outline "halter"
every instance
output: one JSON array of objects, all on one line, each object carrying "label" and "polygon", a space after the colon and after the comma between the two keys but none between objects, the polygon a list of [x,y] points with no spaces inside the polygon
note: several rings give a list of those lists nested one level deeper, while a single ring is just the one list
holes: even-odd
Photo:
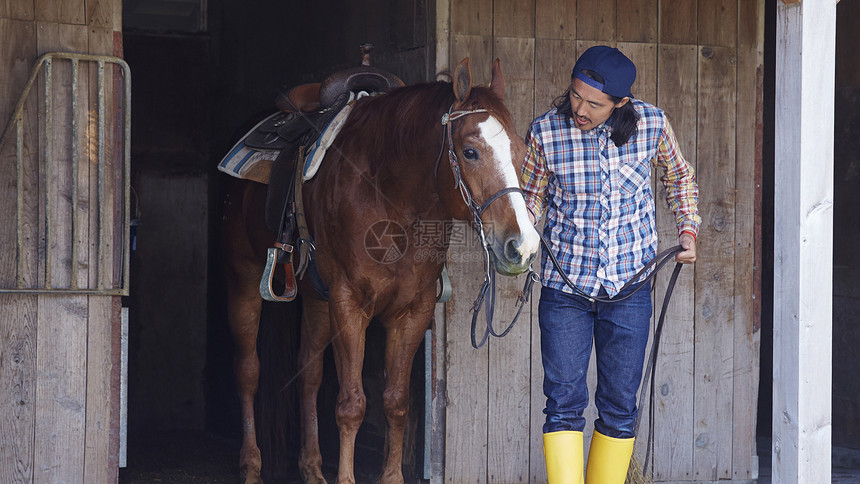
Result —
[{"label": "halter", "polygon": [[[518,193],[525,198],[522,190],[518,187],[505,187],[495,193],[479,205],[474,199],[462,176],[459,161],[454,149],[451,126],[453,121],[470,114],[489,112],[483,108],[468,110],[453,111],[453,103],[447,113],[443,114],[441,122],[444,127],[443,137],[447,138],[449,161],[455,180],[455,186],[459,191],[472,216],[474,226],[481,244],[485,278],[481,288],[472,308],[473,315],[471,327],[471,340],[473,347],[480,348],[490,336],[503,337],[513,328],[524,305],[528,301],[532,291],[532,286],[538,279],[537,275],[530,269],[522,292],[518,298],[516,314],[505,330],[500,333],[496,332],[492,325],[495,303],[495,272],[492,267],[489,246],[483,231],[482,215],[492,203],[508,193]],[[489,291],[491,297],[485,302],[486,329],[480,343],[476,337],[476,325],[480,307]],[[437,173],[442,152],[440,152],[436,169]]]}]

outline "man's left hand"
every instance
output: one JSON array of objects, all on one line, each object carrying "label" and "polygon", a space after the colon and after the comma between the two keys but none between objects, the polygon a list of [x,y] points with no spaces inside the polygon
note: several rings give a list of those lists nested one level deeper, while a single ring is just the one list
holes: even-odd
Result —
[{"label": "man's left hand", "polygon": [[696,239],[692,234],[685,232],[679,236],[679,242],[684,251],[677,253],[675,257],[676,262],[688,264],[696,262]]}]

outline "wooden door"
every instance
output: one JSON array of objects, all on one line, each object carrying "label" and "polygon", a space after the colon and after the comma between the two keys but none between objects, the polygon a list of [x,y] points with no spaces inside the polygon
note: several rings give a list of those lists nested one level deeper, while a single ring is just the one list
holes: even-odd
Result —
[{"label": "wooden door", "polygon": [[32,91],[23,100],[20,124],[10,119],[40,54],[54,51],[113,55],[121,52],[120,2],[41,1],[0,3],[0,113],[0,127],[10,134],[0,149],[0,228],[0,429],[0,480],[7,482],[115,482],[118,477],[119,433],[119,396],[120,294],[124,293],[127,266],[123,263],[124,227],[123,223],[124,161],[123,132],[114,130],[114,122],[121,114],[122,82],[131,80],[110,66],[103,69],[86,62],[71,63],[68,59],[43,61]]}]

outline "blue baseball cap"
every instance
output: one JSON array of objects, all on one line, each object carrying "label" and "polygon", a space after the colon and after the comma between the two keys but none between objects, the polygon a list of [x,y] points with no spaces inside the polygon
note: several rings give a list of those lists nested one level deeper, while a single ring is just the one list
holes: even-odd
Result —
[{"label": "blue baseball cap", "polygon": [[[611,96],[619,98],[632,97],[631,89],[636,77],[636,68],[633,62],[617,49],[607,46],[595,46],[586,50],[575,63],[571,77],[579,79],[591,86]],[[590,70],[602,77],[605,82],[601,83],[584,74],[582,70]]]}]

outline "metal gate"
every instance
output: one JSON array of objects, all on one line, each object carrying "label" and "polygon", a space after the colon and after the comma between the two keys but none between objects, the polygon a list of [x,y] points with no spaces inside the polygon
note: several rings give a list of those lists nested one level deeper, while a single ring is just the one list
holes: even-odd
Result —
[{"label": "metal gate", "polygon": [[[16,183],[15,222],[17,247],[13,277],[9,276],[0,281],[0,293],[52,293],[59,294],[128,295],[130,246],[130,68],[123,59],[110,56],[53,52],[39,57],[0,140],[0,156],[4,161],[11,156],[7,149],[13,139]],[[31,93],[42,98],[38,103],[31,99]],[[114,96],[113,102],[107,103],[107,95]],[[106,112],[107,105],[119,107]]]}]

